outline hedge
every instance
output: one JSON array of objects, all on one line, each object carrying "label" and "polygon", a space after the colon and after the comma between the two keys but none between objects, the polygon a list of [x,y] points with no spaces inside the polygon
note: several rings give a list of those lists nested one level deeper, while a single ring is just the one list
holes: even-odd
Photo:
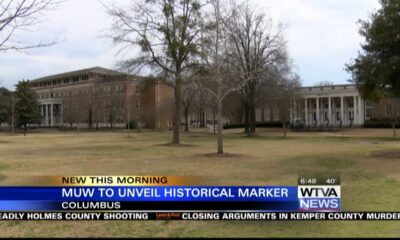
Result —
[{"label": "hedge", "polygon": [[[386,122],[380,121],[367,121],[366,123],[365,121],[364,128],[392,128],[392,123],[390,122],[384,121]],[[400,128],[400,123],[396,123],[396,128]]]},{"label": "hedge", "polygon": [[[280,121],[275,121],[271,122],[257,122],[256,124],[256,128],[281,128],[283,127],[283,123]],[[224,129],[229,129],[244,128],[245,126],[245,124],[244,123],[240,123],[238,124],[234,124],[224,125]]]}]

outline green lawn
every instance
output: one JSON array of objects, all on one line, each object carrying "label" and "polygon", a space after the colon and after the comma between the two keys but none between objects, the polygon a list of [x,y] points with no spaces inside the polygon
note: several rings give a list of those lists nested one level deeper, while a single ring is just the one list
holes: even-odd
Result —
[{"label": "green lawn", "polygon": [[[21,135],[11,136],[7,133],[0,131],[0,185],[10,185],[18,183],[18,176],[65,175],[145,175],[200,176],[207,177],[213,184],[258,185],[297,185],[297,174],[340,174],[342,179],[342,209],[348,211],[400,211],[400,159],[371,155],[371,153],[391,151],[400,151],[400,141],[391,139],[391,130],[350,130],[332,133],[290,133],[288,138],[283,138],[278,130],[260,130],[258,137],[247,138],[237,130],[231,130],[226,133],[225,150],[233,156],[220,158],[210,155],[216,148],[215,136],[205,131],[198,130],[183,134],[182,141],[186,145],[181,147],[165,146],[172,136],[170,132],[154,132],[132,133],[130,139],[124,132],[84,132],[79,134],[72,132],[33,133],[25,137]],[[372,237],[377,236],[400,237],[400,222],[221,222],[185,222],[149,221],[145,222],[125,221],[97,222],[0,222],[0,237],[193,237],[309,237],[338,236]]]}]

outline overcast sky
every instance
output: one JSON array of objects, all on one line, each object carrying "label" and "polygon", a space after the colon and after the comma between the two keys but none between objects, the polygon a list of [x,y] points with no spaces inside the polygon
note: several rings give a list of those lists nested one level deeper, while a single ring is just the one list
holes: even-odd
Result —
[{"label": "overcast sky", "polygon": [[[357,19],[365,19],[370,12],[378,8],[378,0],[249,0],[257,7],[271,15],[274,20],[284,22],[286,26],[286,36],[290,53],[304,86],[312,85],[321,81],[328,81],[336,83],[346,83],[350,76],[343,70],[345,63],[356,56],[359,46],[363,39],[358,34]],[[97,66],[109,68],[114,68],[116,61],[121,57],[115,54],[118,49],[113,47],[109,39],[102,38],[105,29],[111,26],[110,18],[105,14],[103,6],[96,0],[67,0],[60,8],[46,15],[40,26],[40,31],[25,33],[19,33],[19,39],[34,42],[43,39],[51,40],[56,38],[61,42],[53,47],[32,50],[27,53],[12,52],[0,53],[0,84],[11,89],[21,79],[33,79],[48,75]],[[101,0],[105,3],[113,1]]]}]

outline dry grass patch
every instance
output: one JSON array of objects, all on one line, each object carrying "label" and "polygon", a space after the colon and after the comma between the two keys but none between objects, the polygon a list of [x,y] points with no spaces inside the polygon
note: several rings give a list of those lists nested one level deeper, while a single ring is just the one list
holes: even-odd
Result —
[{"label": "dry grass patch", "polygon": [[400,151],[380,151],[376,152],[372,152],[370,155],[371,157],[388,158],[396,159],[400,160]]},{"label": "dry grass patch", "polygon": [[[206,130],[197,130],[182,134],[182,146],[170,146],[171,132],[155,132],[131,133],[131,138],[127,138],[127,132],[83,132],[79,134],[73,132],[29,133],[27,137],[0,134],[0,184],[11,185],[19,183],[18,176],[51,175],[147,175],[192,176],[205,177],[214,184],[225,185],[296,185],[298,173],[317,174],[340,174],[342,178],[342,205],[345,210],[355,211],[359,210],[372,211],[377,210],[400,211],[400,165],[396,157],[385,158],[374,153],[394,153],[399,147],[399,141],[390,140],[391,131],[381,130],[357,129],[338,132],[314,132],[310,133],[296,132],[289,133],[289,138],[283,138],[279,129],[259,129],[257,137],[252,138],[244,137],[241,129],[225,131],[225,150],[227,154],[220,158],[216,153],[216,136]],[[399,237],[400,233],[398,222],[286,222],[157,222],[117,221],[84,222],[0,222],[0,237],[54,237],[58,236],[79,237],[235,237],[303,237],[350,236],[367,237],[376,236]]]}]

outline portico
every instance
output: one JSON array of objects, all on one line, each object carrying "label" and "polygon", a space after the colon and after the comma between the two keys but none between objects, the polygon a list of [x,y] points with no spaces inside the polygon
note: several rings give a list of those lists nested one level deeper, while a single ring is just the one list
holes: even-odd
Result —
[{"label": "portico", "polygon": [[40,109],[42,118],[41,126],[44,127],[54,127],[61,126],[63,123],[63,114],[62,101],[57,99],[47,99],[44,101],[39,101],[40,105]]},{"label": "portico", "polygon": [[347,127],[360,126],[364,124],[364,112],[365,104],[358,91],[354,85],[334,85],[336,86],[306,87],[300,89],[299,97],[293,100],[291,111],[291,122],[298,120],[302,120],[308,127]]}]

